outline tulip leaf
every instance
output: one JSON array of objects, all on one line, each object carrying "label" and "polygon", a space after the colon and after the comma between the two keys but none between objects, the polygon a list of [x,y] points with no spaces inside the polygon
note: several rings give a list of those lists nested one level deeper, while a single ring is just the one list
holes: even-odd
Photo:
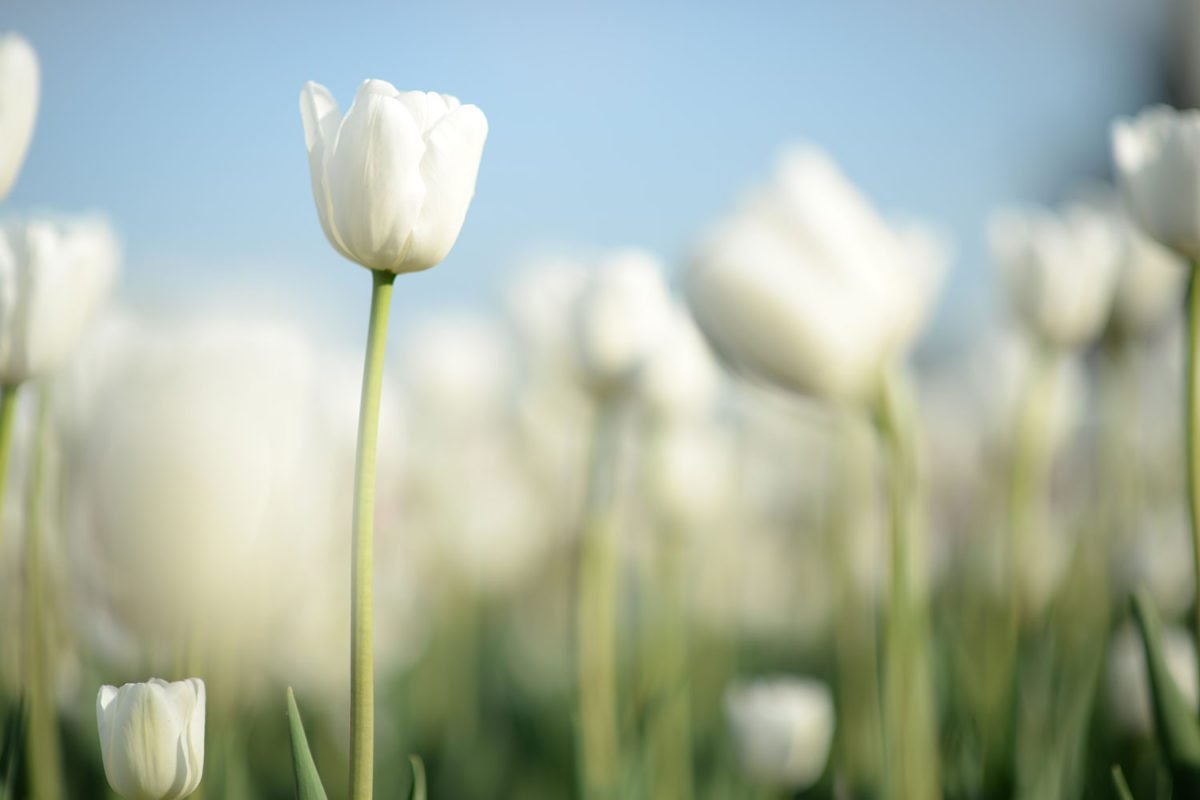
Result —
[{"label": "tulip leaf", "polygon": [[0,747],[0,800],[8,800],[15,796],[15,784],[17,780],[17,765],[20,760],[21,742],[21,735],[24,728],[24,699],[11,709],[8,714],[5,726],[3,743]]},{"label": "tulip leaf", "polygon": [[327,800],[327,796],[322,784],[309,747],[293,690],[289,686],[287,693],[289,727],[297,800]]},{"label": "tulip leaf", "polygon": [[1171,769],[1176,796],[1200,796],[1200,728],[1187,701],[1173,678],[1163,655],[1161,637],[1161,623],[1146,590],[1139,590],[1132,599],[1133,610],[1142,638],[1150,684],[1157,735]]},{"label": "tulip leaf", "polygon": [[1113,765],[1111,773],[1115,792],[1119,800],[1134,800],[1133,794],[1129,787],[1122,770],[1119,765]]},{"label": "tulip leaf", "polygon": [[424,766],[420,756],[411,755],[410,760],[413,771],[413,781],[409,796],[409,800],[426,800],[426,779]]}]

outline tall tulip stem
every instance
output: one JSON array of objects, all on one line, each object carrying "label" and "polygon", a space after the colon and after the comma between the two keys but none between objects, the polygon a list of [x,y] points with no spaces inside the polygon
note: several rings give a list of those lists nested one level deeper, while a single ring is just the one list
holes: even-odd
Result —
[{"label": "tall tulip stem", "polygon": [[920,493],[915,410],[902,377],[894,374],[887,377],[875,413],[886,461],[891,522],[890,531],[891,569],[885,627],[883,662],[884,743],[887,775],[884,796],[892,800],[935,800],[940,794],[938,743],[928,642],[929,624],[925,594],[913,579],[912,569],[920,522]]},{"label": "tall tulip stem", "polygon": [[617,707],[616,640],[616,592],[617,570],[615,501],[620,418],[620,408],[615,398],[604,398],[597,412],[579,547],[576,623],[579,716],[578,720],[582,796],[587,800],[615,797],[620,753]]},{"label": "tall tulip stem", "polygon": [[373,613],[373,549],[377,443],[387,327],[395,273],[372,270],[373,285],[359,415],[355,469],[352,548],[350,800],[371,800],[373,792],[374,699]]},{"label": "tall tulip stem", "polygon": [[7,492],[7,477],[19,384],[5,384],[0,390],[0,545],[3,545],[4,511],[4,502]]},{"label": "tall tulip stem", "polygon": [[[1200,259],[1193,261],[1188,291],[1187,316],[1186,375],[1185,379],[1186,427],[1187,488],[1193,546],[1193,567],[1196,587],[1200,587],[1200,441],[1200,364],[1200,281],[1196,275],[1200,267]],[[1200,647],[1200,599],[1194,605],[1194,633],[1196,641]]]}]

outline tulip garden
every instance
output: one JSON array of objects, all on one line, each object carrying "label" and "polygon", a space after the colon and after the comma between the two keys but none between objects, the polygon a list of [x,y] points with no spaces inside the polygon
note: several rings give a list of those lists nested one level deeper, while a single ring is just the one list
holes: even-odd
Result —
[{"label": "tulip garden", "polygon": [[[445,260],[470,220],[480,165],[487,162],[488,111],[459,98],[368,79],[347,99],[312,81],[299,88],[295,160],[311,176],[314,218],[328,242],[330,267],[361,274],[361,348],[336,347],[281,321],[237,312],[181,320],[130,314],[113,301],[122,261],[119,232],[102,217],[7,216],[0,233],[0,800],[346,798],[761,800],[780,798],[1176,798],[1200,796],[1200,603],[1200,280],[1200,113],[1157,106],[1111,123],[1112,185],[1084,185],[1060,206],[998,208],[987,222],[990,257],[1004,292],[1005,320],[957,358],[915,358],[955,255],[936,222],[883,213],[825,151],[793,143],[701,232],[684,264],[636,247],[530,264],[507,283],[503,308],[442,313],[388,346],[392,294]],[[37,52],[20,34],[0,36],[0,199],[19,179],[43,91]]]}]

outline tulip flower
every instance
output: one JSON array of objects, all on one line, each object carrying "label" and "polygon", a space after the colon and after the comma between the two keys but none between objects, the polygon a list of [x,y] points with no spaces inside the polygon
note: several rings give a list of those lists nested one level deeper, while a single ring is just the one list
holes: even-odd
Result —
[{"label": "tulip flower", "polygon": [[205,683],[195,678],[176,682],[153,679],[145,683],[126,684],[119,688],[106,685],[100,689],[97,700],[97,715],[103,765],[110,785],[119,795],[130,800],[175,800],[192,794],[198,787],[203,773],[205,720]]},{"label": "tulip flower", "polygon": [[1073,349],[1084,346],[1098,336],[1108,318],[1122,256],[1120,230],[1113,216],[1096,207],[1080,204],[1066,208],[1060,215],[1040,210],[1005,210],[994,215],[988,228],[991,248],[1017,313],[1037,338],[1054,348]]},{"label": "tulip flower", "polygon": [[797,790],[807,789],[820,778],[828,761],[834,730],[834,708],[831,693],[823,683],[808,679],[777,677],[730,688],[726,693],[725,706],[743,767],[755,779],[765,784]]},{"label": "tulip flower", "polygon": [[643,251],[630,250],[616,253],[603,260],[594,268],[577,297],[575,335],[581,372],[588,385],[601,393],[630,388],[669,324],[671,305],[661,266],[653,256]]},{"label": "tulip flower", "polygon": [[1192,259],[1200,258],[1200,110],[1177,111],[1165,106],[1156,106],[1143,111],[1133,119],[1119,118],[1112,127],[1112,142],[1118,180],[1132,216],[1156,240]]},{"label": "tulip flower", "polygon": [[372,571],[375,467],[386,333],[392,287],[396,274],[427,269],[444,260],[457,238],[473,195],[488,124],[483,112],[448,95],[422,92],[400,92],[383,80],[365,80],[344,118],[330,92],[312,81],[302,88],[300,102],[314,198],[322,228],[331,245],[342,255],[371,270],[373,284],[360,406],[353,519],[352,566],[350,800],[369,800],[373,792],[374,686]]},{"label": "tulip flower", "polygon": [[685,278],[686,294],[699,324],[717,352],[741,373],[793,390],[835,400],[872,400],[888,367],[905,356],[928,315],[945,267],[945,248],[936,237],[921,227],[889,227],[826,157],[811,149],[799,149],[785,155],[774,184],[755,193],[735,214],[718,225],[701,244]]},{"label": "tulip flower", "polygon": [[15,34],[0,35],[0,200],[7,197],[23,164],[33,132],[39,100],[39,67],[35,52],[24,38]]},{"label": "tulip flower", "polygon": [[111,230],[101,221],[85,219],[65,222],[38,219],[8,222],[0,226],[0,384],[13,386],[31,378],[46,376],[58,368],[78,344],[88,326],[108,296],[115,279],[119,250]]},{"label": "tulip flower", "polygon": [[482,111],[451,96],[430,92],[400,92],[384,80],[365,80],[344,118],[328,89],[310,81],[302,89],[300,101],[310,165],[313,194],[322,228],[332,246],[347,258],[373,270],[401,273],[425,270],[443,261],[457,239],[475,190],[476,178],[489,125]]}]

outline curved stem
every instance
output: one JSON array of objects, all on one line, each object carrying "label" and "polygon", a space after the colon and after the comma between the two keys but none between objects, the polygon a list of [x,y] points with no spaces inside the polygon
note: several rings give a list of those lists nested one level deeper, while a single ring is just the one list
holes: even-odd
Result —
[{"label": "curved stem", "polygon": [[13,431],[19,384],[7,384],[0,388],[0,546],[3,546],[4,512],[4,502],[7,492],[7,476]]},{"label": "curved stem", "polygon": [[[1200,450],[1198,439],[1200,431],[1200,368],[1197,361],[1200,356],[1200,282],[1197,278],[1197,271],[1200,267],[1199,261],[1193,262],[1188,290],[1185,392],[1186,414],[1186,463],[1187,489],[1193,545],[1193,567],[1196,587],[1200,587]],[[1200,588],[1198,588],[1198,597],[1193,609],[1194,639],[1200,647]]]},{"label": "curved stem", "polygon": [[377,440],[387,328],[394,273],[372,270],[373,285],[359,415],[355,469],[352,546],[350,796],[351,800],[371,800],[373,792],[374,692],[372,570]]}]

